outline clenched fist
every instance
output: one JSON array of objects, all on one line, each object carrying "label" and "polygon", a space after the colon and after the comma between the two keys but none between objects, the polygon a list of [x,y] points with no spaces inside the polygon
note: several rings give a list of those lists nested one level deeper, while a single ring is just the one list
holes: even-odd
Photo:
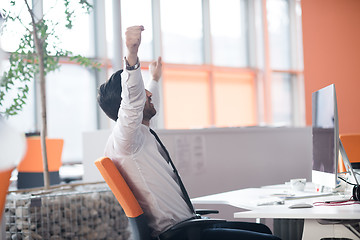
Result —
[{"label": "clenched fist", "polygon": [[137,57],[138,49],[140,45],[141,41],[141,34],[144,29],[144,27],[140,25],[141,26],[136,26],[128,27],[125,33],[126,42],[126,46],[128,51],[127,58],[127,60],[130,66],[131,66],[135,65],[137,61]]},{"label": "clenched fist", "polygon": [[160,58],[159,56],[157,61],[153,61],[149,66],[149,70],[153,80],[158,81],[159,81],[160,78],[162,74],[162,61],[161,56]]}]

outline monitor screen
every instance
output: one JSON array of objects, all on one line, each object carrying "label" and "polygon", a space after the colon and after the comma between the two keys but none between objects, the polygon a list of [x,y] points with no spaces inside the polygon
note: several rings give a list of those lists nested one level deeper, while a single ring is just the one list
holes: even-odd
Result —
[{"label": "monitor screen", "polygon": [[335,188],[336,184],[338,160],[339,144],[339,138],[337,104],[335,85],[333,84],[312,93],[312,127],[313,149],[313,157],[312,180],[313,183],[331,188]]}]

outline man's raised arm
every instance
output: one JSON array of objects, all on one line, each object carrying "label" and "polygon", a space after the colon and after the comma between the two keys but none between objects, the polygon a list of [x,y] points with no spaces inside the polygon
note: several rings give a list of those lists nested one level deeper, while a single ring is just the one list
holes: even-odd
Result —
[{"label": "man's raised arm", "polygon": [[129,66],[134,66],[138,61],[138,54],[137,56],[139,45],[140,47],[141,39],[141,34],[143,30],[144,32],[144,27],[142,26],[134,26],[127,28],[125,35],[126,39],[126,44],[128,52],[126,58]]}]

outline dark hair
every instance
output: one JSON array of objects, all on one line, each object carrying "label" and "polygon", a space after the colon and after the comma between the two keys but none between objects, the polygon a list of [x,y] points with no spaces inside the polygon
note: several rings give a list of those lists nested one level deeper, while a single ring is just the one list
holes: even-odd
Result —
[{"label": "dark hair", "polygon": [[113,120],[116,121],[118,117],[118,113],[120,106],[122,98],[121,97],[122,88],[121,83],[121,74],[124,70],[119,70],[111,76],[109,80],[102,84],[100,86],[98,90],[97,100],[99,105],[106,115]]}]

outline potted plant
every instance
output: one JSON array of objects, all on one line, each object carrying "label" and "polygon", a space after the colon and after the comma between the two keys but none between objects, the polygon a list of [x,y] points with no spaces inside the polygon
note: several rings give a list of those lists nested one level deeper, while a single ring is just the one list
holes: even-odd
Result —
[{"label": "potted plant", "polygon": [[[15,10],[15,5],[22,1],[30,18],[30,23],[24,23],[22,18],[11,10],[3,10],[5,21],[5,31],[7,21],[15,21],[20,22],[25,29],[25,34],[21,37],[19,46],[16,51],[11,53],[9,60],[10,65],[7,71],[3,74],[0,84],[0,114],[4,117],[15,115],[21,111],[26,102],[28,95],[30,82],[37,78],[37,82],[40,86],[42,124],[40,129],[41,149],[44,173],[44,186],[46,189],[50,187],[46,141],[47,133],[46,90],[45,82],[47,74],[56,70],[60,67],[60,58],[66,58],[86,67],[99,68],[100,64],[80,55],[73,55],[72,52],[62,49],[51,41],[51,39],[60,39],[56,32],[58,23],[51,22],[46,19],[46,15],[38,17],[30,6],[28,0],[22,0],[20,1],[11,1],[11,5]],[[77,4],[78,9],[76,9],[70,4],[70,0],[64,0],[66,24],[67,29],[73,28],[73,20],[79,9],[83,10],[88,14],[93,7],[85,0],[80,0]],[[9,105],[5,106],[5,96],[10,93],[15,95]]]}]

